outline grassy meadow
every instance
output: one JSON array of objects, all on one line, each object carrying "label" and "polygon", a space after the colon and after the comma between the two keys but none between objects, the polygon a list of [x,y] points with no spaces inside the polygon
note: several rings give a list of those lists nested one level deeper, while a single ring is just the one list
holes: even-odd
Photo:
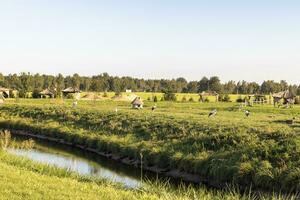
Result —
[{"label": "grassy meadow", "polygon": [[[0,127],[4,129],[25,130],[36,134],[58,138],[73,144],[79,144],[103,152],[111,153],[134,160],[139,160],[143,154],[143,166],[155,166],[166,171],[176,169],[180,172],[184,172],[197,175],[210,184],[217,186],[224,186],[229,183],[258,190],[280,191],[288,193],[300,191],[300,138],[298,134],[300,129],[300,122],[299,118],[300,106],[295,106],[291,108],[275,108],[271,105],[256,105],[252,107],[242,108],[240,104],[234,102],[228,103],[201,103],[197,101],[189,102],[145,101],[144,110],[132,110],[128,101],[113,101],[108,99],[98,100],[80,100],[76,108],[72,108],[72,100],[50,99],[10,99],[0,106]],[[155,193],[136,193],[136,191],[124,191],[120,189],[124,194],[124,198],[128,195],[145,195],[143,199],[193,199],[192,197],[181,197],[171,192],[162,192],[168,196],[159,196]],[[202,197],[196,196],[194,199],[240,199],[242,197],[230,193],[208,196],[211,192],[201,192]],[[215,108],[218,112],[215,117],[208,118],[208,113]],[[5,170],[16,165],[3,164],[0,168]],[[251,112],[250,116],[246,117],[244,112],[245,108]],[[92,183],[79,183],[84,184],[93,191]],[[153,105],[157,106],[156,111],[150,111]],[[45,181],[57,178],[46,176]],[[101,184],[94,187],[114,187],[109,185],[103,186]],[[64,181],[74,181],[65,177]],[[29,174],[33,172],[29,170]]]}]

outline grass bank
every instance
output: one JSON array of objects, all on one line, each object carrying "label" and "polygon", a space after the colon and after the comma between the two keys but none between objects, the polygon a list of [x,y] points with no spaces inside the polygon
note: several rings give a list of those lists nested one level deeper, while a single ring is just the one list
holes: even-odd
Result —
[{"label": "grass bank", "polygon": [[167,182],[163,183],[153,183],[144,188],[137,190],[128,189],[124,188],[120,185],[114,184],[103,180],[86,177],[61,169],[51,166],[41,164],[34,162],[22,157],[18,157],[7,153],[1,150],[0,153],[0,199],[8,199],[23,200],[46,199],[52,200],[63,199],[86,199],[91,200],[95,199],[108,200],[114,199],[119,200],[138,200],[143,199],[148,200],[187,200],[191,199],[216,200],[231,200],[235,199],[248,200],[262,199],[269,200],[269,199],[290,200],[297,199],[297,196],[293,195],[286,196],[280,195],[272,195],[266,196],[251,193],[251,192],[240,194],[238,190],[229,189],[221,191],[213,190],[209,190],[202,187],[193,187],[183,186],[175,188],[171,187]]}]

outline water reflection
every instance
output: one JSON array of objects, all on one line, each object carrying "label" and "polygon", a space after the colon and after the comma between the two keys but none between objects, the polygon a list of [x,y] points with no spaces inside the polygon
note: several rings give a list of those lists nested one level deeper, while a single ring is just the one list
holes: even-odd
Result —
[{"label": "water reflection", "polygon": [[24,149],[9,149],[8,151],[12,153],[20,156],[24,156],[35,161],[52,165],[70,170],[78,173],[82,175],[86,175],[103,178],[107,179],[114,182],[122,183],[126,186],[132,188],[136,188],[141,186],[141,184],[137,170],[130,169],[123,165],[118,164],[107,159],[97,159],[97,161],[93,161],[83,156],[78,155],[78,152],[70,152],[70,148],[65,149],[67,151],[53,147],[52,148],[53,144],[47,143],[49,144],[42,143],[38,143],[35,148],[30,150]]}]

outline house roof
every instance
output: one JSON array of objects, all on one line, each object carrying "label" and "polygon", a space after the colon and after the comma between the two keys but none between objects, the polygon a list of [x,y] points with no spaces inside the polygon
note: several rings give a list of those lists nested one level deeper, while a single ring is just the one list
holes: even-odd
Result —
[{"label": "house roof", "polygon": [[143,102],[141,98],[140,97],[136,97],[131,103],[133,105],[143,105]]},{"label": "house roof", "polygon": [[0,92],[9,92],[10,89],[2,87],[0,87]]},{"label": "house roof", "polygon": [[287,99],[294,98],[294,95],[288,90],[284,91],[283,91],[276,93],[275,92],[272,96],[275,98],[283,98]]},{"label": "house roof", "polygon": [[66,93],[80,93],[80,90],[76,88],[70,87],[69,87],[65,89],[61,92]]},{"label": "house roof", "polygon": [[42,95],[54,95],[54,91],[53,93],[50,89],[46,88],[48,89],[45,89],[39,93]]},{"label": "house roof", "polygon": [[218,96],[219,94],[215,91],[206,91],[208,92],[204,91],[202,92],[198,95],[203,96]]}]

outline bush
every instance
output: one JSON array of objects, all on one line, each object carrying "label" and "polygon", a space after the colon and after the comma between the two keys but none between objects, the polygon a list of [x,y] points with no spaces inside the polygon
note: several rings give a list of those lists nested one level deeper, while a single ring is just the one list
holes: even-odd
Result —
[{"label": "bush", "polygon": [[153,101],[155,102],[159,101],[158,100],[157,96],[154,96]]},{"label": "bush", "polygon": [[208,98],[206,98],[205,97],[204,102],[208,102],[206,103],[210,102]]},{"label": "bush", "polygon": [[296,97],[295,100],[294,104],[300,104],[300,97]]},{"label": "bush", "polygon": [[69,99],[74,99],[74,94],[68,93],[70,94],[65,95],[64,98]]},{"label": "bush", "polygon": [[118,97],[118,96],[122,96],[122,93],[120,91],[116,91],[118,92],[115,92],[115,96]]},{"label": "bush", "polygon": [[163,97],[164,97],[164,100],[167,101],[176,101],[177,99],[175,93],[170,92],[166,92]]},{"label": "bush", "polygon": [[32,93],[32,98],[39,98],[42,96],[40,94],[40,90],[38,89],[34,89]]},{"label": "bush", "polygon": [[230,102],[230,96],[227,94],[223,96],[222,101],[226,102]]},{"label": "bush", "polygon": [[187,100],[185,96],[182,98],[182,102],[186,102]]},{"label": "bush", "polygon": [[108,97],[108,96],[107,92],[104,92],[103,97],[106,97],[104,98]]},{"label": "bush", "polygon": [[190,97],[189,100],[189,102],[194,102],[194,101],[193,97]]},{"label": "bush", "polygon": [[18,94],[18,97],[23,98],[27,97],[26,96],[26,91],[24,90],[20,90]]},{"label": "bush", "polygon": [[9,92],[10,94],[10,98],[16,98],[17,96],[16,92],[14,90],[10,90]]},{"label": "bush", "polygon": [[236,102],[241,103],[245,102],[245,99],[242,98],[242,96],[239,96],[236,101]]}]

